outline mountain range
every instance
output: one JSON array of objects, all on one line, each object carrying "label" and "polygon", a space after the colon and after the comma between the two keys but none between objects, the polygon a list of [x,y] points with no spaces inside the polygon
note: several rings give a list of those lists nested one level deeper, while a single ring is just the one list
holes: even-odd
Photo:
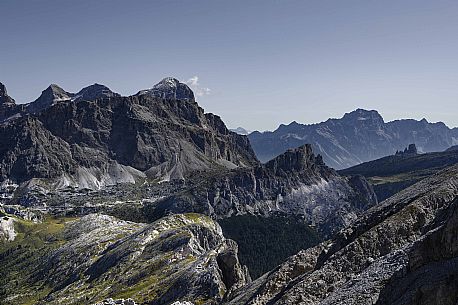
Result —
[{"label": "mountain range", "polygon": [[259,160],[265,162],[287,150],[307,143],[311,144],[315,152],[321,154],[327,165],[336,169],[342,169],[356,165],[360,163],[376,159],[393,154],[398,150],[404,149],[408,144],[415,143],[420,152],[427,152],[442,151],[458,143],[458,128],[451,129],[441,122],[431,123],[424,119],[419,121],[411,119],[397,120],[386,123],[378,112],[374,110],[357,109],[357,110],[347,113],[340,119],[329,119],[322,123],[306,125],[295,122],[285,125],[280,125],[275,131],[259,132],[255,131],[249,134],[250,142]]},{"label": "mountain range", "polygon": [[384,200],[419,181],[428,177],[446,168],[458,163],[458,150],[452,147],[442,152],[418,153],[415,144],[411,144],[403,151],[399,151],[393,155],[370,161],[339,171],[341,175],[364,175],[373,186],[379,200],[380,201]]},{"label": "mountain range", "polygon": [[[33,103],[17,104],[0,84],[0,269],[0,304],[51,304],[254,305],[292,304],[409,305],[457,305],[457,235],[458,170],[454,157],[455,129],[422,121],[384,122],[377,112],[361,110],[315,125],[289,124],[278,129],[310,130],[316,140],[327,139],[327,144],[287,142],[292,145],[262,164],[254,154],[252,136],[265,136],[256,132],[247,137],[228,130],[219,116],[204,111],[197,103],[193,92],[186,84],[170,77],[132,96],[122,96],[97,83],[72,94],[52,84]],[[390,170],[394,174],[427,169],[431,171],[380,203],[369,180],[375,178],[363,169]],[[371,158],[391,150],[392,156],[344,172],[334,170],[327,162],[356,160],[352,154],[362,153]],[[440,154],[418,154],[442,146],[450,149]],[[265,134],[276,144],[278,131]],[[291,133],[285,139],[297,139],[300,135]],[[415,140],[401,146],[401,142],[410,137]],[[347,153],[338,158],[329,155]]]}]

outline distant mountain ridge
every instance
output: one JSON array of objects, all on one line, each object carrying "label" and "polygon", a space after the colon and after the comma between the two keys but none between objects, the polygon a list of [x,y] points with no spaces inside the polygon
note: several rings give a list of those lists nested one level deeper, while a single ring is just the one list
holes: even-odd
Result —
[{"label": "distant mountain ridge", "polygon": [[382,201],[419,181],[431,176],[447,167],[458,164],[458,149],[454,146],[442,152],[435,152],[418,154],[414,144],[410,144],[404,151],[400,151],[393,155],[367,162],[339,171],[340,174],[350,176],[357,175],[361,175],[368,179],[373,186],[379,200]]},{"label": "distant mountain ridge", "polygon": [[243,135],[248,135],[252,132],[251,131],[246,129],[242,127],[236,127],[238,128],[230,129],[230,130],[238,134]]},{"label": "distant mountain ridge", "polygon": [[339,119],[332,119],[316,124],[305,125],[295,122],[285,125],[280,125],[274,132],[253,132],[248,136],[251,144],[259,160],[265,162],[287,150],[308,143],[312,144],[314,151],[322,155],[324,160],[327,165],[337,169],[341,169],[353,166],[357,164],[393,154],[398,150],[404,149],[408,144],[415,143],[420,152],[442,151],[458,143],[458,128],[451,129],[441,122],[431,123],[425,119],[419,120],[408,119],[385,122],[381,115],[375,110],[358,109],[347,114]]}]

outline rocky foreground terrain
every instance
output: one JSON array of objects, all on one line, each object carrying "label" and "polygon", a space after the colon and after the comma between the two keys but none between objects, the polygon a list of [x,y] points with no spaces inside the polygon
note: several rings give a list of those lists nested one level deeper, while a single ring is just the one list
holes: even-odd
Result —
[{"label": "rocky foreground terrain", "polygon": [[91,304],[108,298],[121,299],[131,299],[140,304],[169,304],[177,300],[192,301],[196,304],[218,304],[234,290],[246,284],[250,279],[247,270],[239,264],[237,257],[237,245],[232,241],[224,238],[220,227],[208,217],[196,214],[185,214],[166,217],[148,225],[123,221],[107,215],[91,214],[78,219],[58,218],[46,218],[42,223],[34,223],[11,216],[2,216],[18,223],[16,235],[9,243],[1,244],[1,255],[2,267],[0,271],[0,298],[4,304]]},{"label": "rocky foreground terrain", "polygon": [[458,166],[453,166],[412,186],[369,210],[355,222],[329,240],[313,248],[300,252],[272,271],[238,291],[229,304],[340,304],[361,305],[366,304],[427,305],[455,305],[458,299]]},{"label": "rocky foreground terrain", "polygon": [[[1,245],[0,293],[3,304],[90,304],[98,302],[104,304],[171,304],[177,301],[195,304],[400,304],[456,305],[458,298],[458,208],[458,166],[453,166],[417,183],[378,205],[371,208],[350,225],[325,242],[290,257],[281,265],[252,282],[245,267],[241,266],[237,258],[237,244],[223,237],[220,227],[209,217],[197,214],[180,214],[164,217],[150,224],[123,221],[107,215],[95,214],[75,218],[31,217],[27,220],[2,210],[2,223],[13,222],[13,229],[0,226],[5,240]],[[28,215],[18,207],[8,211],[17,215]]]}]

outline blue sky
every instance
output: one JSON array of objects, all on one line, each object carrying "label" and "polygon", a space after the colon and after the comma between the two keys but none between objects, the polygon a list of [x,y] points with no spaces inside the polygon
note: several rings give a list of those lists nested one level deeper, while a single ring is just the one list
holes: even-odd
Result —
[{"label": "blue sky", "polygon": [[377,109],[388,120],[400,118],[425,118],[431,121],[443,121],[451,127],[458,126],[458,1],[392,0],[376,1],[366,0],[268,1],[133,1],[1,0],[0,5],[1,46],[0,51],[0,81],[6,84],[10,94],[19,102],[31,102],[51,83],[56,83],[72,93],[93,82],[103,83],[118,93],[129,95],[150,87],[165,76],[173,76],[190,83],[199,94],[198,102],[207,111],[220,115],[229,127],[243,126],[249,129],[267,130],[295,120],[304,123],[313,123],[342,115],[356,108]]}]

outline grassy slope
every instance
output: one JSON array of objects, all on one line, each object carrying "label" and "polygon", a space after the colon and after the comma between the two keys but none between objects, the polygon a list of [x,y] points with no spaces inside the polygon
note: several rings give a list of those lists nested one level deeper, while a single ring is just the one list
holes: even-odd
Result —
[{"label": "grassy slope", "polygon": [[359,174],[365,176],[373,185],[379,201],[381,201],[425,178],[447,167],[458,163],[458,151],[450,151],[413,155],[399,155],[389,156],[372,161],[363,163],[347,169],[339,171],[340,174],[347,175],[352,175]]}]

